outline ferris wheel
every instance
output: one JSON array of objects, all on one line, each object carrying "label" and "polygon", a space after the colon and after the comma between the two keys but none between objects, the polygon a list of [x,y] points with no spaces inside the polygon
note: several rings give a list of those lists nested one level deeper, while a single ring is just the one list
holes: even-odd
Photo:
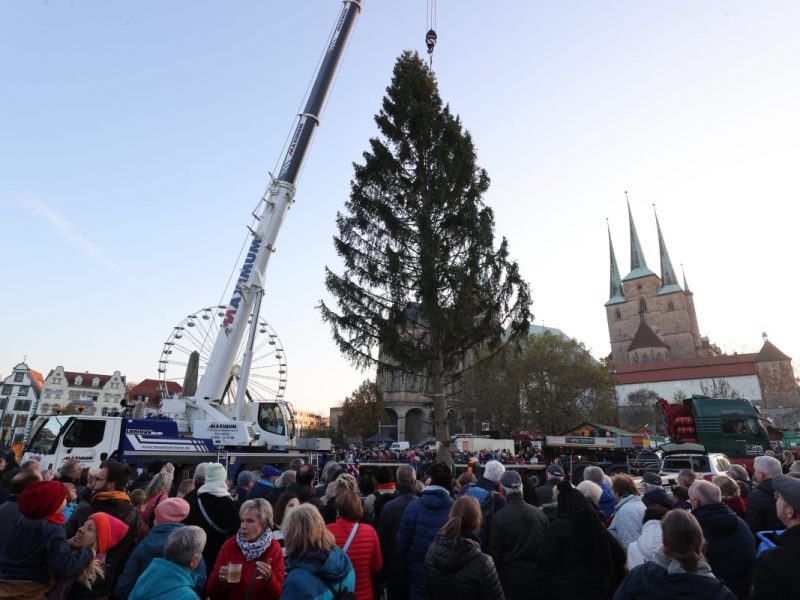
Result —
[{"label": "ferris wheel", "polygon": [[[204,308],[189,315],[174,327],[164,344],[158,364],[159,388],[163,399],[175,393],[178,385],[184,389],[184,395],[193,395],[197,383],[203,375],[210,355],[220,330],[227,306],[221,305]],[[250,401],[270,401],[283,400],[287,381],[287,364],[283,347],[274,329],[264,319],[259,319],[253,350],[253,356],[245,397]],[[242,358],[247,340],[246,335],[239,348],[221,399],[221,404],[233,406],[240,380]],[[190,358],[196,351],[198,358],[194,361]]]}]

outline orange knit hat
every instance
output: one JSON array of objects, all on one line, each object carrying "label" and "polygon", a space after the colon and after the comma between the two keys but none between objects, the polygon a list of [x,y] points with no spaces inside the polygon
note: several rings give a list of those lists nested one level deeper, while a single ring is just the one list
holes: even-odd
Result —
[{"label": "orange knit hat", "polygon": [[101,512],[90,514],[89,519],[93,520],[96,525],[98,553],[104,553],[115,546],[120,543],[127,533],[129,528],[123,521],[111,515]]}]

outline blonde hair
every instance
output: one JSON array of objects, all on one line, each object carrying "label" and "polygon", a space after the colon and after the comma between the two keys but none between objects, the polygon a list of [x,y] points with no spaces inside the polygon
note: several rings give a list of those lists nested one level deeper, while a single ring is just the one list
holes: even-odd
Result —
[{"label": "blonde hair", "polygon": [[358,488],[355,477],[351,474],[347,473],[342,473],[335,481],[335,488],[336,496],[344,492],[355,492]]},{"label": "blonde hair", "polygon": [[724,474],[712,476],[712,483],[716,485],[720,488],[723,497],[734,497],[740,495],[740,489],[737,483],[729,476]]},{"label": "blonde hair", "polygon": [[323,519],[318,509],[313,504],[302,504],[285,517],[281,527],[283,532],[287,557],[297,557],[303,555],[312,548],[321,550],[327,553],[335,546],[335,537],[326,527]]},{"label": "blonde hair", "polygon": [[268,501],[262,498],[246,500],[241,506],[239,513],[240,518],[243,518],[246,512],[251,511],[257,515],[262,525],[266,529],[271,529],[273,522],[273,511],[272,507]]},{"label": "blonde hair", "polygon": [[173,471],[162,471],[153,476],[145,491],[147,498],[150,499],[160,493],[168,494],[172,486],[174,476]]},{"label": "blonde hair", "polygon": [[79,582],[87,588],[91,590],[93,585],[99,576],[103,580],[105,576],[104,562],[96,558],[95,557],[80,570],[77,576],[77,581]]}]

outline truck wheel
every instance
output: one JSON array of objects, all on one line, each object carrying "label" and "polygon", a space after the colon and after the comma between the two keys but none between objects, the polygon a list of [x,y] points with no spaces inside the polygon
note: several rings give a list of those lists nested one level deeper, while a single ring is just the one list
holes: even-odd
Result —
[{"label": "truck wheel", "polygon": [[621,473],[629,474],[629,469],[627,465],[623,463],[616,463],[618,464],[613,464],[606,468],[605,473],[612,477],[616,474]]}]

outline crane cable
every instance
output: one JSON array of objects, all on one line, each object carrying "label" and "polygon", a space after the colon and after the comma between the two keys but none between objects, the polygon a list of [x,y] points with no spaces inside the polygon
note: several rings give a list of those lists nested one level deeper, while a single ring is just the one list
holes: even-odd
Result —
[{"label": "crane cable", "polygon": [[432,69],[433,53],[437,40],[437,34],[435,30],[437,17],[436,10],[436,0],[427,0],[426,23],[427,32],[425,38],[427,49],[429,57],[430,66]]}]

